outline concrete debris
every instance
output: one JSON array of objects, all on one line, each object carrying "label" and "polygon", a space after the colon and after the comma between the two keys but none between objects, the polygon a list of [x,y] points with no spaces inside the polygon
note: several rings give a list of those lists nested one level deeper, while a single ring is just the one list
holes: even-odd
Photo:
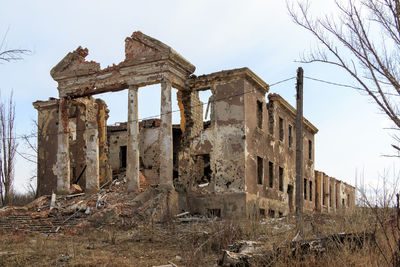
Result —
[{"label": "concrete debris", "polygon": [[73,257],[61,257],[63,258],[59,258],[57,261],[57,262],[62,263],[70,261],[72,258]]},{"label": "concrete debris", "polygon": [[300,236],[300,232],[298,232],[294,238],[293,237],[292,242],[298,242],[304,239]]},{"label": "concrete debris", "polygon": [[371,242],[375,239],[374,233],[341,233],[319,238],[309,239],[301,239],[298,233],[296,236],[298,240],[287,243],[279,247],[273,247],[269,244],[263,242],[245,241],[236,242],[235,244],[231,245],[229,250],[224,250],[218,264],[221,266],[249,266],[258,265],[268,266],[272,264],[275,258],[286,251],[290,252],[292,257],[303,259],[308,255],[316,256],[323,255],[326,251],[339,248],[344,245],[348,245],[350,249],[361,249],[366,243]]},{"label": "concrete debris", "polygon": [[188,212],[184,212],[176,215],[174,216],[176,217],[180,217],[191,214]]},{"label": "concrete debris", "polygon": [[185,212],[175,215],[175,220],[179,222],[185,223],[196,222],[202,222],[211,221],[216,219],[216,217],[212,218],[207,217],[202,215],[192,215],[188,212]]},{"label": "concrete debris", "polygon": [[53,192],[51,196],[50,205],[50,211],[54,208],[56,204],[55,205],[56,198],[56,194]]},{"label": "concrete debris", "polygon": [[164,265],[156,265],[158,266],[153,265],[152,267],[176,267],[178,266],[170,262],[168,264]]},{"label": "concrete debris", "polygon": [[72,195],[76,194],[81,193],[83,192],[82,188],[77,184],[71,184],[69,191],[69,194]]},{"label": "concrete debris", "polygon": [[66,198],[73,198],[78,196],[82,196],[86,193],[76,193],[78,194],[66,195]]},{"label": "concrete debris", "polygon": [[352,249],[361,249],[365,243],[373,242],[375,239],[374,233],[341,233],[339,234],[335,234],[328,236],[320,238],[307,239],[303,240],[295,241],[291,242],[290,247],[292,249],[293,255],[316,254],[321,254],[330,249],[334,249],[340,246],[347,244]]},{"label": "concrete debris", "polygon": [[240,241],[230,246],[230,250],[223,250],[223,254],[219,261],[219,266],[251,266],[255,265],[255,263],[259,264],[266,263],[275,253],[272,247],[263,242],[247,241]]},{"label": "concrete debris", "polygon": [[88,215],[89,215],[91,211],[90,207],[87,207],[86,211],[85,209],[85,214]]},{"label": "concrete debris", "polygon": [[[139,192],[135,194],[125,194],[125,188],[126,184],[121,180],[112,183],[100,190],[97,195],[83,194],[76,194],[72,197],[68,196],[53,195],[43,196],[35,200],[24,207],[5,207],[0,209],[0,228],[42,232],[46,234],[55,233],[71,233],[77,231],[81,231],[87,227],[101,227],[105,224],[122,224],[127,223],[131,220],[135,221],[140,220],[151,220],[155,222],[161,222],[167,219],[171,208],[173,208],[172,213],[177,214],[177,207],[171,204],[177,202],[177,195],[169,191],[159,190],[151,187],[145,188],[141,187]],[[49,204],[53,201],[53,205]]]}]

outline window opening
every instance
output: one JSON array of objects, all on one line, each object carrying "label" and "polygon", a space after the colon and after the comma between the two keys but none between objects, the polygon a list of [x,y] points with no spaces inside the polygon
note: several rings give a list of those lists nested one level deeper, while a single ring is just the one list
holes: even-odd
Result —
[{"label": "window opening", "polygon": [[281,167],[279,167],[279,190],[283,192],[283,168]]},{"label": "window opening", "polygon": [[279,140],[282,141],[284,140],[284,136],[283,123],[283,119],[281,118],[279,118]]},{"label": "window opening", "polygon": [[273,188],[273,182],[274,178],[273,171],[274,167],[273,169],[273,163],[271,162],[269,162],[269,187],[272,188]]},{"label": "window opening", "polygon": [[258,184],[262,184],[263,182],[263,175],[264,171],[263,166],[263,159],[261,157],[257,157],[257,182]]},{"label": "window opening", "polygon": [[262,125],[263,111],[263,103],[261,101],[257,101],[257,127],[261,129],[262,129]]}]

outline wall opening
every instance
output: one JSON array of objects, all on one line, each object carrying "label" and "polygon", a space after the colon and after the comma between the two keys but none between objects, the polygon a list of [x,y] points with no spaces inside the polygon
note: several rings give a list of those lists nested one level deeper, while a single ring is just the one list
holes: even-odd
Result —
[{"label": "wall opening", "polygon": [[266,215],[265,209],[261,209],[260,207],[259,212],[259,216],[262,218],[264,218]]},{"label": "wall opening", "polygon": [[304,199],[307,200],[307,180],[308,179],[304,178],[303,191],[304,191],[303,196],[304,194]]},{"label": "wall opening", "polygon": [[289,209],[290,212],[292,213],[294,211],[293,202],[293,196],[294,190],[293,185],[288,185],[287,191],[288,195]]},{"label": "wall opening", "polygon": [[271,209],[269,209],[268,212],[268,216],[272,218],[275,218],[275,210]]},{"label": "wall opening", "polygon": [[272,188],[273,188],[273,187],[274,182],[273,184],[274,177],[273,173],[274,171],[274,167],[272,162],[269,162],[269,187]]},{"label": "wall opening", "polygon": [[211,120],[212,115],[211,113],[212,109],[211,108],[212,92],[209,88],[209,90],[206,90],[198,91],[199,98],[200,100],[203,104],[203,117],[202,115],[203,121],[207,121]]},{"label": "wall opening", "polygon": [[257,127],[260,129],[262,129],[263,113],[263,104],[262,102],[257,100]]},{"label": "wall opening", "polygon": [[263,172],[264,174],[263,160],[262,158],[257,156],[257,184],[263,184]]},{"label": "wall opening", "polygon": [[209,154],[205,154],[201,157],[203,157],[203,164],[204,162],[203,169],[203,179],[207,181],[208,182],[210,182],[211,178],[211,172],[212,174],[210,163],[210,156]]},{"label": "wall opening", "polygon": [[268,109],[268,130],[270,135],[273,136],[274,134],[274,115],[272,110]]},{"label": "wall opening", "polygon": [[268,131],[271,136],[274,136],[274,128],[275,120],[273,111],[268,108],[268,104],[267,106],[268,114]]},{"label": "wall opening", "polygon": [[283,123],[283,119],[279,117],[279,140],[282,141],[284,140],[284,132]]},{"label": "wall opening", "polygon": [[326,189],[326,179],[324,178],[322,178],[322,199],[323,205],[326,205],[326,192],[325,187]]},{"label": "wall opening", "polygon": [[121,169],[125,169],[127,165],[127,146],[120,146],[120,151],[119,155],[120,161],[120,167]]},{"label": "wall opening", "polygon": [[312,201],[312,197],[313,193],[312,195],[313,189],[312,181],[309,181],[309,200]]},{"label": "wall opening", "polygon": [[221,209],[208,209],[207,212],[208,217],[221,217]]},{"label": "wall opening", "polygon": [[312,141],[310,140],[308,140],[308,159],[311,160],[312,160]]},{"label": "wall opening", "polygon": [[279,167],[279,190],[283,192],[284,191],[283,188],[283,182],[284,184],[283,179],[284,169],[281,167]]},{"label": "wall opening", "polygon": [[293,144],[293,127],[290,125],[289,124],[288,131],[288,138],[289,148],[292,148]]}]

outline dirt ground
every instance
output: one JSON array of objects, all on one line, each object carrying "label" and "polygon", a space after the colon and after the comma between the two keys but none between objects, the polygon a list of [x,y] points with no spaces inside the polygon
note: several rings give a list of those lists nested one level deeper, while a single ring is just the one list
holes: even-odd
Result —
[{"label": "dirt ground", "polygon": [[[297,233],[293,216],[278,218],[254,218],[242,220],[222,220],[218,218],[207,218],[188,214],[176,217],[165,216],[164,211],[168,193],[149,187],[143,188],[141,193],[135,196],[125,194],[123,182],[115,180],[97,194],[93,195],[78,194],[70,196],[43,196],[22,207],[4,207],[0,209],[0,266],[157,266],[161,265],[178,266],[217,266],[225,250],[229,251],[243,240],[260,242],[265,250],[257,252],[257,260],[242,266],[329,266],[382,266],[400,263],[400,250],[396,249],[400,234],[400,216],[393,217],[394,211],[390,209],[381,209],[359,208],[352,214],[342,214],[330,215],[314,213],[304,215],[304,239],[319,238],[336,233],[360,233],[373,232],[377,239],[357,250],[348,246],[338,246],[334,249],[318,254],[294,255],[289,245]],[[273,251],[273,257],[267,257],[266,251]]]},{"label": "dirt ground", "polygon": [[[169,266],[217,266],[223,249],[229,249],[230,245],[239,240],[252,240],[264,242],[273,247],[283,246],[292,240],[296,233],[294,227],[294,217],[283,218],[250,220],[240,221],[227,221],[212,219],[200,222],[183,223],[173,220],[162,224],[158,223],[144,222],[138,223],[125,221],[111,226],[104,224],[98,227],[83,227],[70,232],[66,231],[52,234],[35,233],[23,231],[2,231],[0,239],[0,266],[152,266],[173,264]],[[356,252],[344,250],[339,254],[335,253],[316,258],[302,259],[294,261],[288,259],[287,255],[280,255],[283,257],[275,261],[273,266],[286,266],[290,265],[307,266],[328,266],[334,263],[344,266],[376,266],[377,256],[372,257],[370,247]],[[348,219],[340,219],[324,216],[307,218],[306,231],[308,237],[314,237],[321,234],[336,231],[339,226],[343,230],[351,230],[351,225],[358,228],[362,226],[360,222]]]},{"label": "dirt ground", "polygon": [[[93,228],[80,231],[73,234],[50,234],[30,233],[21,231],[7,232],[2,231],[0,239],[0,266],[131,266],[144,266],[163,265],[171,262],[179,266],[215,266],[219,255],[218,251],[210,254],[211,250],[204,254],[202,249],[195,250],[209,239],[211,233],[202,230],[210,227],[197,224],[188,224],[180,225],[172,224],[142,225],[136,226],[131,229],[124,229],[112,227],[106,227],[98,229]],[[196,262],[196,258],[201,258],[201,262]]]}]

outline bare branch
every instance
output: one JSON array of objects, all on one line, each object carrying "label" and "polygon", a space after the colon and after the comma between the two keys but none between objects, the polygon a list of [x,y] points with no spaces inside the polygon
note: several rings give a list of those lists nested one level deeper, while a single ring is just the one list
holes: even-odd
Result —
[{"label": "bare branch", "polygon": [[12,50],[8,50],[0,52],[0,62],[3,61],[9,62],[11,61],[22,60],[23,58],[22,56],[30,53],[30,50],[20,49],[10,49]]},{"label": "bare branch", "polygon": [[400,129],[400,121],[398,100],[391,97],[400,97],[400,0],[365,0],[357,1],[353,0],[341,1],[335,1],[337,10],[336,16],[312,17],[309,11],[310,7],[309,1],[291,3],[287,0],[287,9],[294,23],[305,29],[313,35],[320,44],[319,47],[301,58],[300,63],[320,63],[333,65],[345,70],[360,86],[354,86],[365,91],[374,101],[387,117],[391,119],[398,129]]}]

